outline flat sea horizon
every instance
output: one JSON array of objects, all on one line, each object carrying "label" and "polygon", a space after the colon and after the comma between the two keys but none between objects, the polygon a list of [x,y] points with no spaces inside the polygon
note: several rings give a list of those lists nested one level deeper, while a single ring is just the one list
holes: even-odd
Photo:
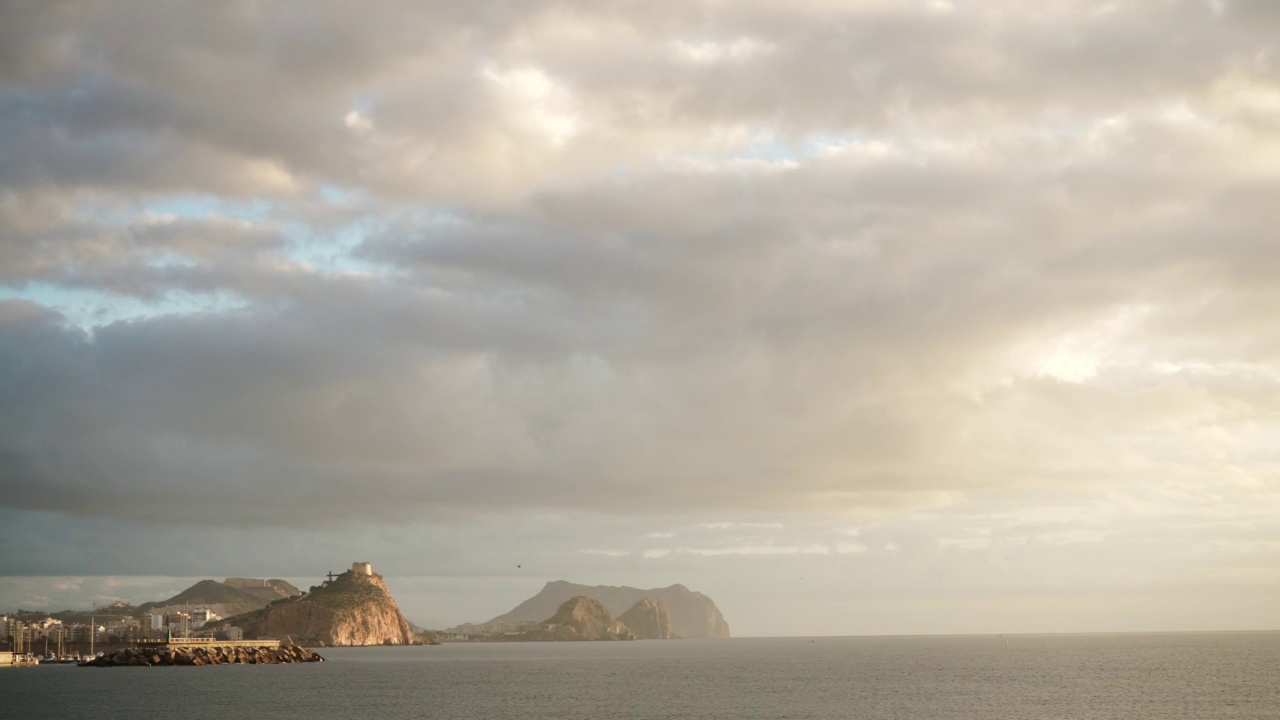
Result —
[{"label": "flat sea horizon", "polygon": [[255,666],[84,668],[62,665],[0,670],[0,718],[124,718],[179,717],[190,720],[236,717],[307,718],[610,719],[614,718],[935,720],[1280,719],[1280,631],[1264,632],[692,639],[663,641],[561,643],[457,643],[435,646],[318,649],[327,663]]}]

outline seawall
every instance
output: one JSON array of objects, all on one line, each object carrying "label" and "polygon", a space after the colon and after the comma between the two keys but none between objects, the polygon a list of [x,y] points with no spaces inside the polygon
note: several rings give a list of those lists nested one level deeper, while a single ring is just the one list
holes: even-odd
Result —
[{"label": "seawall", "polygon": [[162,643],[126,648],[80,663],[80,667],[159,666],[198,666],[228,664],[282,664],[302,662],[325,662],[324,658],[312,651],[296,645],[281,645],[277,642],[262,641],[213,644]]}]

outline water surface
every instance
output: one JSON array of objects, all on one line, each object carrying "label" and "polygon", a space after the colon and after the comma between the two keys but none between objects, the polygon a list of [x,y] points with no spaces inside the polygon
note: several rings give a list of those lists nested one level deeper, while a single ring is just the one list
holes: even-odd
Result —
[{"label": "water surface", "polygon": [[305,665],[138,668],[83,668],[55,666],[0,671],[0,718],[143,718],[167,716],[192,720],[261,717],[286,719],[347,718],[571,719],[652,718],[731,719],[763,718],[893,720],[1110,719],[1114,720],[1280,718],[1280,633],[1227,633],[1219,634],[1159,634],[692,640],[592,643],[462,644],[400,648],[320,649],[331,662]]}]

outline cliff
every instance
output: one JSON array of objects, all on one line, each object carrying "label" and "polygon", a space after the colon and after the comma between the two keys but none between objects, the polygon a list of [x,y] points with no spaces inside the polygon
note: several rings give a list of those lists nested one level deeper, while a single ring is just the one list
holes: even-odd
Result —
[{"label": "cliff", "polygon": [[547,583],[535,596],[523,602],[511,611],[490,621],[495,622],[503,621],[514,624],[546,618],[568,599],[577,596],[589,597],[600,602],[614,615],[622,614],[642,599],[648,597],[654,601],[663,600],[667,602],[671,619],[671,632],[681,637],[730,637],[729,626],[710,597],[677,584],[664,588],[643,590],[625,586],[586,586],[561,580]]},{"label": "cliff", "polygon": [[614,619],[612,615],[599,601],[584,596],[576,596],[563,603],[552,616],[543,620],[539,629],[526,631],[508,639],[526,641],[585,641],[608,640],[636,640],[636,636],[625,626]]},{"label": "cliff", "polygon": [[655,602],[648,597],[644,597],[619,617],[618,621],[624,625],[639,639],[668,639],[674,636],[671,627],[671,615],[669,606],[666,600],[660,599]]},{"label": "cliff", "polygon": [[320,586],[313,587],[302,597],[276,602],[261,610],[228,618],[219,622],[220,626],[237,626],[242,628],[245,638],[264,639],[290,639],[294,642],[309,645],[334,646],[391,645],[413,644],[413,632],[391,595],[382,577],[376,574],[357,574],[349,571]]}]

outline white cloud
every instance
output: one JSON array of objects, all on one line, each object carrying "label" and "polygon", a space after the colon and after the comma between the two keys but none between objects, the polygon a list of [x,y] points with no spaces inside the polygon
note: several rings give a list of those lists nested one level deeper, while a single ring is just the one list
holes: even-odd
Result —
[{"label": "white cloud", "polygon": [[555,146],[565,145],[583,130],[583,118],[576,110],[576,102],[571,91],[540,68],[526,66],[507,69],[488,67],[482,68],[482,75],[499,89],[504,105],[517,124]]},{"label": "white cloud", "polygon": [[772,529],[781,529],[785,527],[782,523],[774,522],[714,522],[712,523],[701,523],[700,526],[704,528],[720,530],[741,529],[759,529],[763,528]]},{"label": "white cloud", "polygon": [[344,125],[353,131],[359,133],[365,133],[371,131],[373,127],[373,123],[371,117],[356,109],[351,109],[343,118]]},{"label": "white cloud", "polygon": [[728,62],[741,62],[774,52],[777,47],[772,43],[749,37],[740,37],[729,41],[702,40],[696,41],[676,40],[672,45],[675,56],[680,59],[697,64],[710,64]]},{"label": "white cloud", "polygon": [[672,550],[674,552],[705,556],[738,555],[786,555],[809,554],[830,554],[831,548],[819,545],[801,546],[771,546],[738,546],[707,548],[699,548],[683,547]]}]

